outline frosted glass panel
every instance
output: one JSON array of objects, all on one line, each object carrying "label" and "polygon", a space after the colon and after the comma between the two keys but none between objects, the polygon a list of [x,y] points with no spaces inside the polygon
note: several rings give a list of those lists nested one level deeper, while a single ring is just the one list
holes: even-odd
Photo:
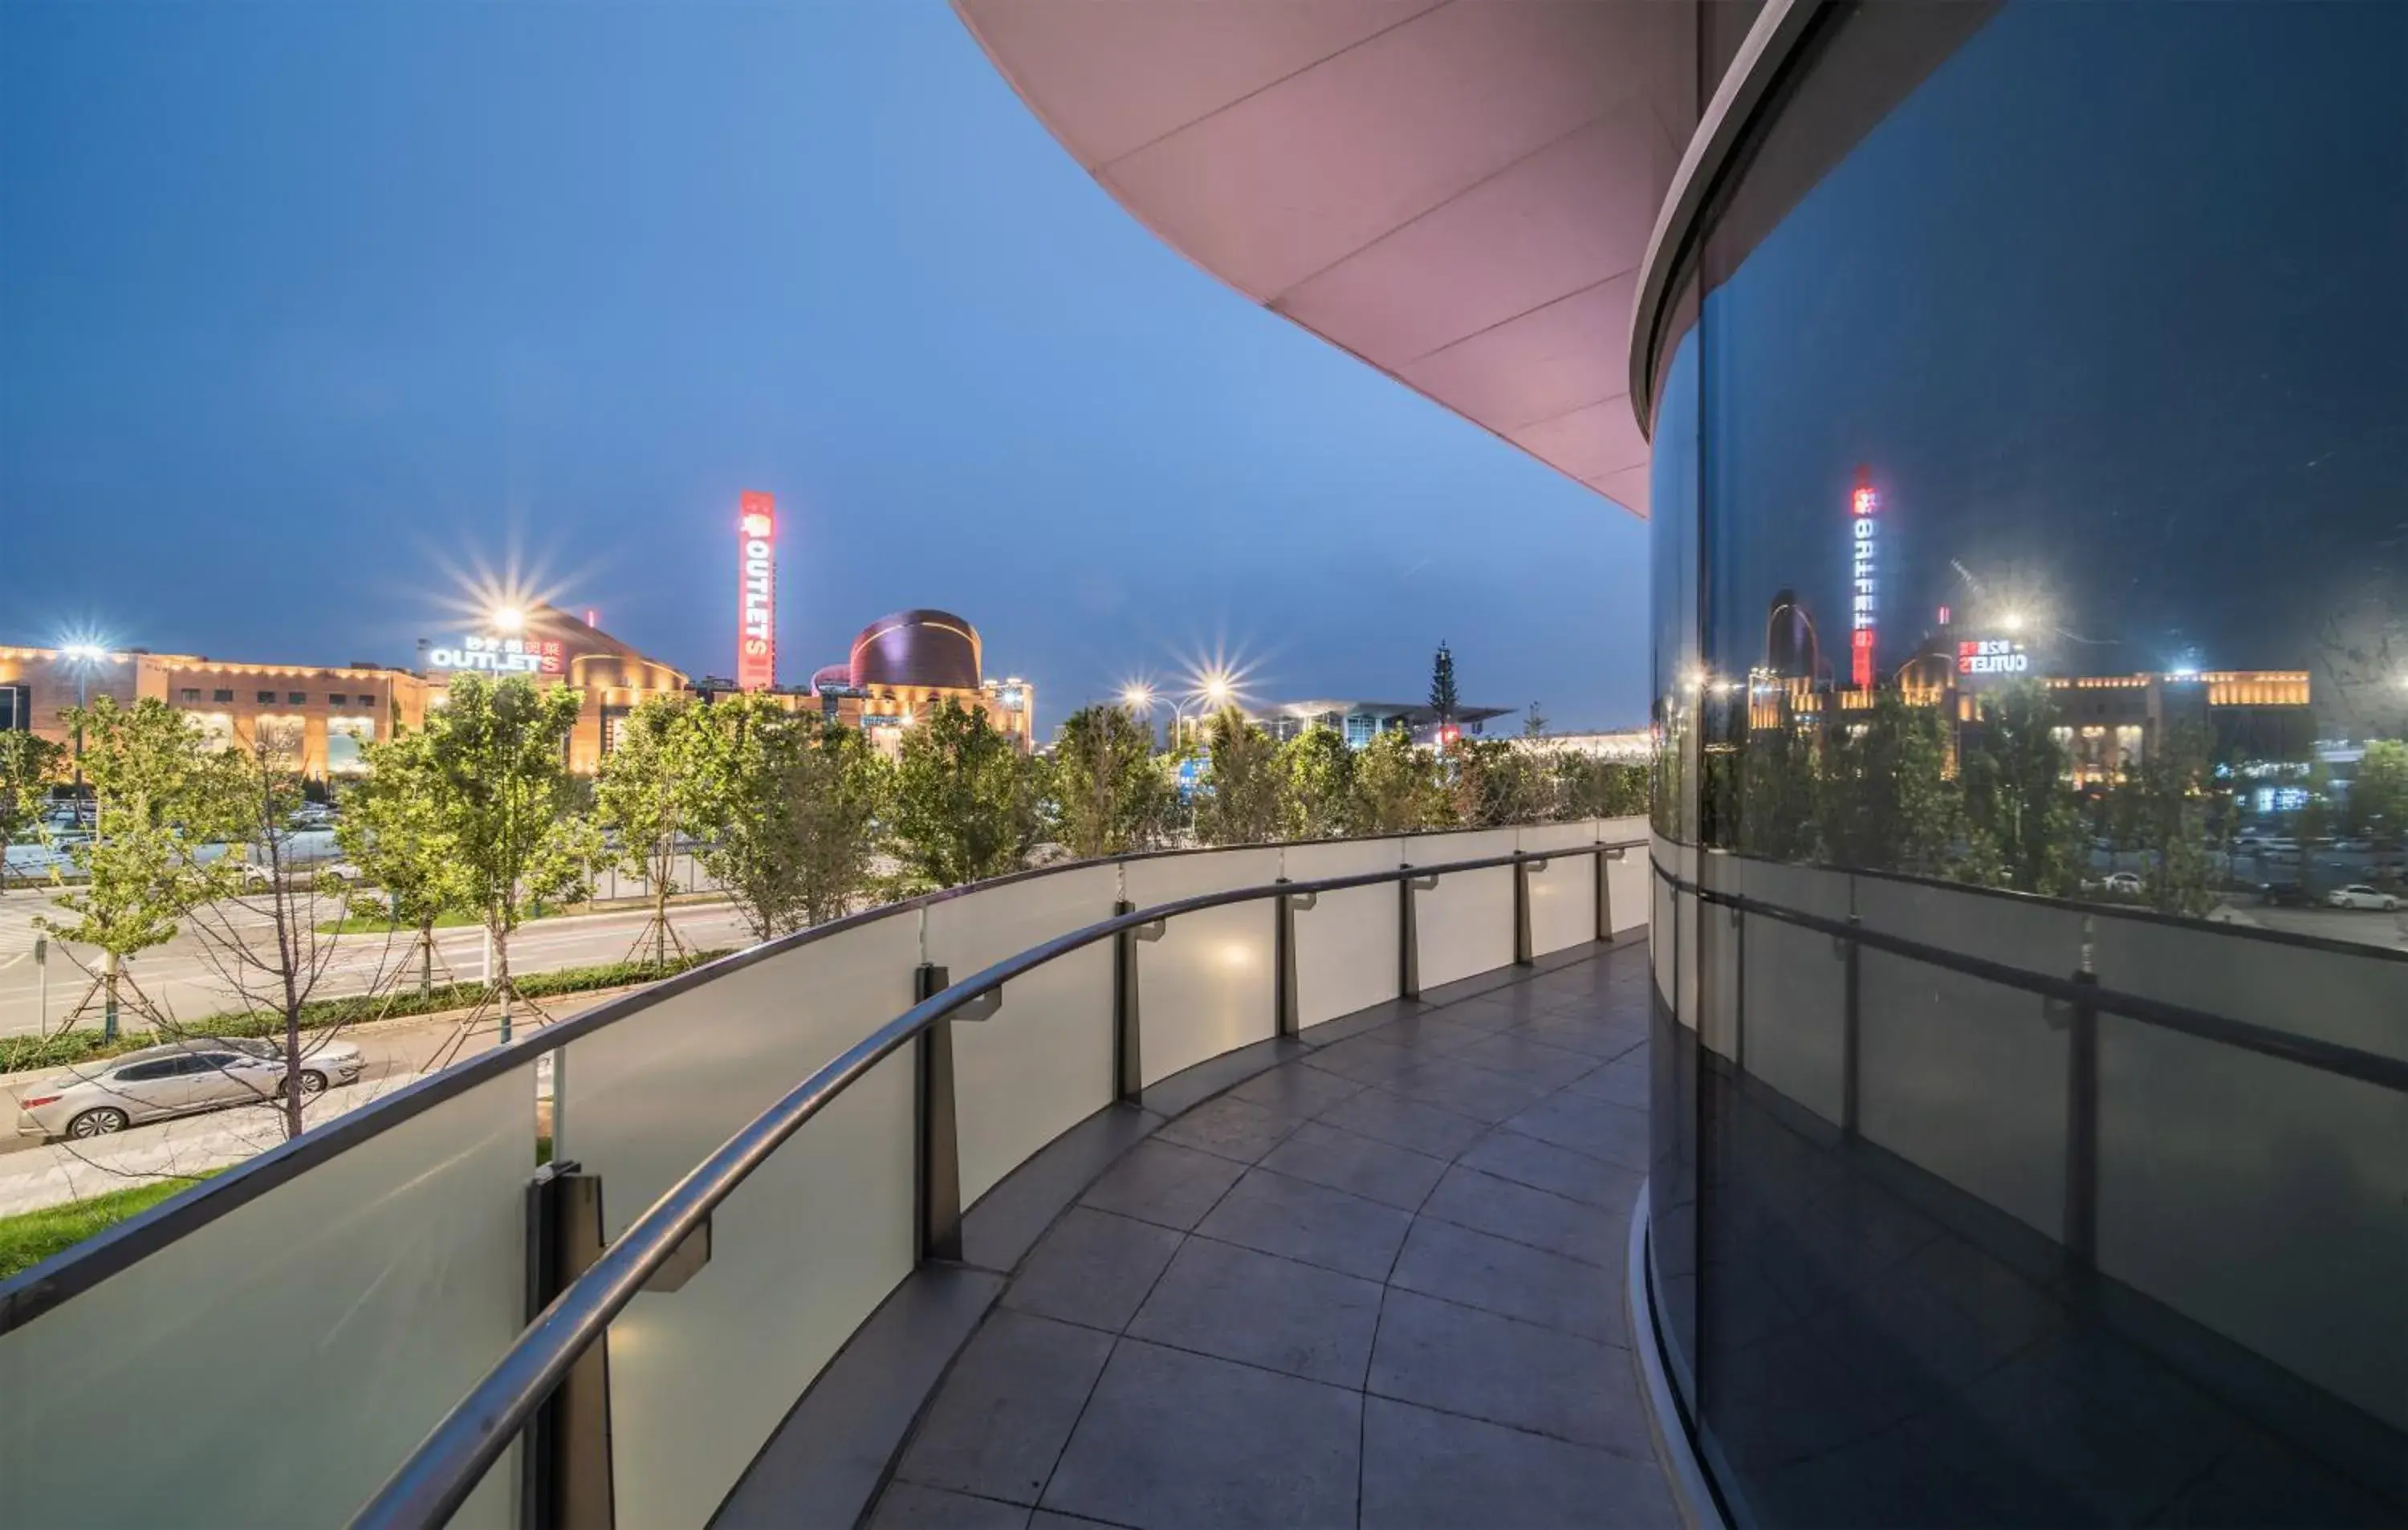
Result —
[{"label": "frosted glass panel", "polygon": [[[1416,894],[1419,978],[1424,990],[1511,965],[1513,955],[1512,868],[1445,874],[1436,888]],[[1405,861],[1421,865],[1509,855],[1515,850],[1516,830],[1501,829],[1414,837],[1406,841]]]},{"label": "frosted glass panel", "polygon": [[[1159,941],[1139,944],[1142,1077],[1147,1084],[1240,1046],[1269,1038],[1275,1032],[1272,950],[1275,911],[1267,898],[1172,919]],[[1279,851],[1261,848],[1131,862],[1126,865],[1128,899],[1140,908],[1208,892],[1271,882],[1279,876]]]},{"label": "frosted glass panel", "polygon": [[[1649,851],[1643,846],[1627,851],[1621,860],[1608,862],[1608,891],[1612,931],[1617,936],[1650,924],[1648,911],[1653,901],[1655,878],[1650,868]],[[1609,831],[1605,837],[1609,843],[1619,837]]]},{"label": "frosted glass panel", "polygon": [[[1845,964],[1833,938],[1757,914],[1746,918],[1743,937],[1746,1072],[1835,1124],[1841,1122],[1844,1039]],[[1842,874],[1757,861],[1739,862],[1740,891],[1762,901],[1837,920],[1846,917],[1846,877]]]},{"label": "frosted glass panel", "polygon": [[[0,1337],[0,1519],[16,1525],[332,1525],[345,1523],[516,1338],[524,1316],[525,1188],[534,1172],[535,1088],[531,1063],[351,1147]],[[498,1527],[514,1523],[516,1449],[499,1460],[452,1523]]]},{"label": "frosted glass panel", "polygon": [[1649,869],[1643,890],[1651,911],[1651,964],[1656,994],[1683,1023],[1694,1026],[1694,1017],[1681,1013],[1676,1004],[1675,954],[1678,939],[1677,901],[1671,883]]},{"label": "frosted glass panel", "polygon": [[2055,1238],[2062,1230],[2068,1031],[2045,1019],[2040,997],[1867,949],[1859,957],[1860,1122],[1865,1137]]},{"label": "frosted glass panel", "polygon": [[[1398,991],[1398,892],[1393,882],[1322,894],[1314,908],[1295,914],[1299,1023],[1308,1027],[1396,997]],[[1398,839],[1294,844],[1284,851],[1286,876],[1299,881],[1395,869],[1402,862],[1403,845]]]},{"label": "frosted glass panel", "polygon": [[[1061,958],[1006,986],[1003,1009],[989,1021],[953,1027],[962,1200],[966,1208],[1047,1141],[1113,1100],[1112,946],[1109,939]],[[932,904],[927,910],[929,959],[946,966],[953,981],[1057,936],[1111,917],[1117,886],[1115,867],[1104,865],[1061,871]]]},{"label": "frosted glass panel", "polygon": [[[863,1079],[764,1166],[716,1217],[711,1262],[678,1293],[640,1296],[612,1327],[613,1452],[620,1523],[669,1526],[702,1523],[834,1350],[910,1267],[913,1228],[913,1060],[909,1048]],[[918,915],[908,910],[756,962],[575,1042],[566,1051],[562,1153],[602,1177],[605,1220],[613,1237],[713,1150],[823,1065],[910,1007],[919,950]]]},{"label": "frosted glass panel", "polygon": [[2408,1096],[2111,1015],[2100,1017],[2099,1255],[2100,1268],[2398,1426],[2408,1427]]},{"label": "frosted glass panel", "polygon": [[[1698,901],[1695,916],[1698,938],[1698,965],[1700,986],[1699,1032],[1701,1043],[1726,1059],[1739,1057],[1739,954],[1741,937],[1737,914],[1730,908]],[[1736,892],[1740,875],[1732,856],[1711,851],[1700,858],[1700,885],[1714,892]]]},{"label": "frosted glass panel", "polygon": [[2273,1028],[2395,1057],[2408,1057],[2408,964],[2396,952],[2371,951],[2364,956],[2245,937],[2218,926],[2187,927],[2128,919],[2098,920],[2096,959],[2102,984]]},{"label": "frosted glass panel", "polygon": [[[1592,855],[1561,855],[1530,875],[1530,924],[1533,954],[1541,954],[1589,943],[1595,939],[1595,866]],[[1535,854],[1593,845],[1598,824],[1593,822],[1533,826],[1520,831],[1520,849]]]}]

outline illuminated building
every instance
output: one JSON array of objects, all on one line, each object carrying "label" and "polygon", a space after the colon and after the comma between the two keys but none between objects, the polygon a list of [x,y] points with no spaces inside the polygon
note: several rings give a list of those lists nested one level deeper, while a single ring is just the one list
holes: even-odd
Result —
[{"label": "illuminated building", "polygon": [[774,496],[766,493],[747,491],[741,494],[738,531],[739,562],[737,685],[746,691],[765,691],[775,684],[775,588],[776,528]]},{"label": "illuminated building", "polygon": [[394,727],[421,724],[431,689],[422,677],[397,667],[361,664],[329,666],[257,664],[127,649],[82,658],[55,648],[0,647],[0,729],[32,731],[64,745],[74,736],[61,714],[79,700],[110,696],[122,708],[143,699],[157,699],[188,715],[206,736],[221,743],[251,744],[265,730],[281,730],[298,744],[302,771],[313,777],[340,776],[363,768],[362,746],[390,736]]},{"label": "illuminated building", "polygon": [[519,674],[538,684],[565,683],[583,692],[582,706],[567,744],[571,770],[590,774],[614,744],[624,715],[648,699],[688,690],[687,675],[563,610],[540,603],[494,613],[483,631],[460,633],[421,643],[427,707],[442,706],[452,675],[479,672],[498,679]]},{"label": "illuminated building", "polygon": [[1852,679],[1859,691],[1871,689],[1877,666],[1877,496],[1870,485],[1869,470],[1860,466],[1850,500],[1851,614]]},{"label": "illuminated building", "polygon": [[[817,705],[825,720],[862,729],[880,749],[891,753],[898,749],[905,731],[948,702],[982,712],[1025,753],[1034,749],[1034,686],[1017,676],[992,679],[982,675],[983,643],[974,625],[952,613],[927,608],[893,612],[868,624],[853,639],[846,661],[817,669],[808,687],[772,692],[795,708]],[[708,699],[735,687],[707,677],[696,687]]]},{"label": "illuminated building", "polygon": [[[1403,728],[1417,744],[1434,745],[1440,742],[1440,723],[1436,710],[1424,704],[1312,699],[1262,706],[1248,709],[1248,720],[1277,740],[1286,740],[1318,726],[1341,733],[1350,748],[1367,747],[1380,732]],[[1484,722],[1506,714],[1511,708],[1465,707],[1456,708],[1453,722],[1460,734],[1481,735]],[[1200,718],[1190,722],[1200,726]]]}]

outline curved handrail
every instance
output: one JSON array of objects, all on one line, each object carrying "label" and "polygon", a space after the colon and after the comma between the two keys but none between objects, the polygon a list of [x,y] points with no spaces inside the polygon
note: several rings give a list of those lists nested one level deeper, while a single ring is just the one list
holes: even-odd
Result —
[{"label": "curved handrail", "polygon": [[485,1082],[735,970],[870,924],[994,888],[1086,868],[1219,852],[1350,843],[1403,842],[1467,831],[1433,828],[1326,840],[1283,841],[1155,850],[1054,864],[914,895],[762,941],[542,1027],[432,1074],[294,1137],[20,1273],[0,1280],[0,1334],[6,1334],[116,1275],[160,1249],[231,1213],[308,1170]]},{"label": "curved handrail", "polygon": [[867,1071],[954,1011],[1062,956],[1126,931],[1202,910],[1266,899],[1303,895],[1645,848],[1646,840],[1589,844],[1310,880],[1272,882],[1193,895],[1098,921],[1009,956],[923,1000],[824,1065],[727,1140],[653,1203],[538,1316],[471,1393],[452,1409],[351,1522],[354,1530],[390,1530],[446,1523],[547,1396],[691,1233],[786,1140]]},{"label": "curved handrail", "polygon": [[1977,957],[1907,937],[1693,882],[1651,861],[1654,874],[1675,891],[1696,896],[1701,902],[1763,917],[1872,950],[2030,994],[2061,1005],[2078,1006],[2292,1063],[2395,1092],[2408,1093],[2408,1061],[2070,978]]}]

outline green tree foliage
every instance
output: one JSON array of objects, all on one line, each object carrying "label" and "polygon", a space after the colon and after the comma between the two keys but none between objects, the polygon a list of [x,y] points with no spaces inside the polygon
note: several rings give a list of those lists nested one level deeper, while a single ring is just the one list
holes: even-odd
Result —
[{"label": "green tree foliage", "polygon": [[468,906],[470,894],[463,865],[437,809],[443,773],[427,735],[420,731],[368,744],[362,752],[367,772],[342,791],[343,811],[335,831],[337,847],[382,900],[377,913],[394,927],[414,931],[421,994],[432,993],[436,922],[445,914]]},{"label": "green tree foliage", "polygon": [[1954,783],[1945,778],[1945,726],[1936,708],[1908,704],[1896,691],[1883,691],[1870,708],[1837,713],[1823,747],[1823,770],[1815,813],[1826,855],[1841,865],[1934,876],[1945,874],[1960,815]]},{"label": "green tree foliage", "polygon": [[1428,702],[1441,725],[1454,722],[1458,715],[1459,706],[1453,656],[1447,645],[1441,641],[1434,656]]},{"label": "green tree foliage", "polygon": [[948,702],[904,734],[896,777],[896,827],[901,857],[919,877],[938,886],[953,886],[1006,873],[1021,866],[1041,826],[1039,772],[1022,756],[1010,739],[992,725],[983,712]]},{"label": "green tree foliage", "polygon": [[63,772],[67,755],[64,746],[21,729],[0,732],[0,852],[18,841],[36,821],[48,786]]},{"label": "green tree foliage", "polygon": [[1353,832],[1355,753],[1335,729],[1312,726],[1288,741],[1280,749],[1277,769],[1281,778],[1282,832],[1292,839],[1333,838]]},{"label": "green tree foliage", "polygon": [[471,673],[453,678],[445,706],[429,709],[425,733],[432,759],[435,821],[458,859],[466,907],[477,915],[493,941],[494,993],[507,1003],[512,993],[508,940],[534,903],[570,901],[582,894],[602,853],[599,834],[587,820],[568,816],[578,792],[566,765],[566,746],[579,714],[581,693],[562,684],[540,689],[521,677],[492,681]]},{"label": "green tree foliage", "polygon": [[1524,736],[1534,738],[1544,736],[1549,726],[1549,720],[1543,712],[1539,702],[1534,700],[1529,704],[1524,718]]},{"label": "green tree foliage", "polygon": [[2215,903],[2209,853],[2203,840],[2210,786],[2210,736],[2202,724],[2183,722],[2167,729],[2157,749],[2129,772],[2138,821],[2138,848],[2151,858],[2143,879],[2143,897],[2155,909],[2195,916],[2208,912]]},{"label": "green tree foliage", "polygon": [[1982,722],[1962,739],[1959,770],[1971,879],[2033,893],[2068,896],[2078,890],[2084,859],[2083,821],[2075,797],[2065,781],[2068,754],[2054,734],[2059,716],[2054,694],[2042,681],[2026,680],[2006,685],[1984,699]]},{"label": "green tree foliage", "polygon": [[1359,754],[1354,762],[1353,823],[1354,833],[1371,835],[1398,834],[1430,826],[1443,820],[1446,798],[1434,751],[1414,746],[1403,729],[1383,729]]},{"label": "green tree foliage", "polygon": [[93,836],[70,848],[70,860],[87,883],[54,899],[73,921],[42,920],[42,927],[64,940],[98,948],[104,955],[100,979],[107,1034],[114,1036],[123,990],[122,961],[175,937],[179,912],[233,886],[234,865],[228,857],[202,858],[202,847],[222,843],[240,818],[238,761],[208,748],[197,729],[162,700],[145,697],[127,709],[105,694],[87,708],[69,708],[64,716],[86,739],[80,766],[94,797]]},{"label": "green tree foliage", "polygon": [[690,694],[671,694],[646,699],[623,719],[614,747],[602,760],[593,786],[593,815],[597,825],[617,842],[609,858],[621,869],[645,881],[652,905],[651,917],[638,942],[650,936],[655,963],[666,962],[674,944],[681,951],[667,912],[682,842],[691,832],[698,794],[692,789],[702,752],[697,703]]},{"label": "green tree foliage", "polygon": [[862,731],[800,713],[791,732],[796,747],[780,761],[782,789],[773,794],[780,804],[773,823],[786,841],[796,870],[794,881],[805,922],[817,925],[842,916],[869,879],[872,865],[885,839],[884,822],[896,799],[896,771]]},{"label": "green tree foliage", "polygon": [[797,927],[804,918],[803,872],[786,817],[790,762],[803,745],[794,715],[767,695],[748,693],[718,701],[697,712],[695,765],[686,787],[694,794],[693,819],[705,842],[697,857],[724,889],[757,940]]},{"label": "green tree foliage", "polygon": [[1440,763],[1448,777],[1452,822],[1469,827],[1498,827],[1542,821],[1552,812],[1552,782],[1538,758],[1506,741],[1462,737],[1444,748]]},{"label": "green tree foliage", "polygon": [[1226,708],[1211,722],[1205,790],[1197,807],[1197,835],[1207,845],[1257,844],[1278,836],[1283,817],[1282,777],[1278,767],[1278,747],[1263,730],[1247,722],[1235,708]]},{"label": "green tree foliage", "polygon": [[1074,856],[1083,859],[1118,854],[1150,846],[1164,835],[1175,799],[1175,788],[1154,754],[1152,729],[1120,707],[1097,705],[1075,712],[1061,724],[1053,752],[1050,788],[1055,836]]},{"label": "green tree foliage", "polygon": [[2349,794],[2349,819],[2353,832],[2392,839],[2408,831],[2408,744],[2394,740],[2370,742],[2358,765]]},{"label": "green tree foliage", "polygon": [[1643,815],[1648,808],[1648,768],[1643,765],[1613,762],[1569,750],[1553,754],[1550,765],[1555,777],[1559,816],[1569,819],[1609,818]]},{"label": "green tree foliage", "polygon": [[1749,736],[1741,751],[1738,846],[1746,853],[1774,860],[1793,861],[1810,859],[1816,851],[1818,766],[1813,738],[1784,726],[1756,731]]}]

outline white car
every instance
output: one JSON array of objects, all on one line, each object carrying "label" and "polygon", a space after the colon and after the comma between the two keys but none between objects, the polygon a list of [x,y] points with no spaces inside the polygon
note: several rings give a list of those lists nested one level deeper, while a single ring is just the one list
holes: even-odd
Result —
[{"label": "white car", "polygon": [[[20,1095],[20,1134],[82,1138],[111,1135],[144,1121],[278,1099],[285,1086],[286,1065],[280,1048],[260,1039],[197,1037],[155,1046],[84,1065],[24,1088]],[[356,1081],[364,1065],[360,1049],[350,1042],[335,1041],[308,1046],[300,1062],[297,1080],[302,1095],[313,1098],[329,1088]]]},{"label": "white car", "polygon": [[2137,896],[2143,892],[2143,881],[2139,875],[2129,872],[2115,872],[2104,879],[2102,885],[2107,893]]},{"label": "white car", "polygon": [[2333,890],[2328,894],[2327,901],[2329,906],[2338,908],[2374,910],[2395,912],[2401,907],[2399,897],[2364,884],[2353,884]]}]

